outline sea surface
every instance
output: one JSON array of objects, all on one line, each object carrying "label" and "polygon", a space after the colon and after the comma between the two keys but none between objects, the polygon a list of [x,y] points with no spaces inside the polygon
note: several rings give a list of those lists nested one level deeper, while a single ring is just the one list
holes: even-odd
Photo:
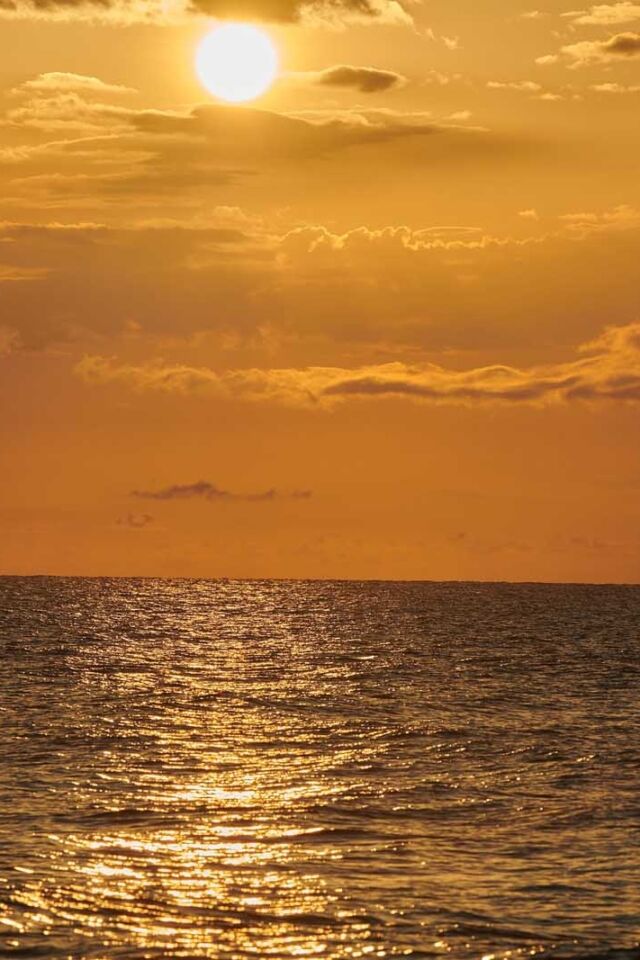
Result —
[{"label": "sea surface", "polygon": [[0,578],[0,957],[57,958],[198,958],[521,957],[640,956],[640,588],[600,586],[17,578]]}]

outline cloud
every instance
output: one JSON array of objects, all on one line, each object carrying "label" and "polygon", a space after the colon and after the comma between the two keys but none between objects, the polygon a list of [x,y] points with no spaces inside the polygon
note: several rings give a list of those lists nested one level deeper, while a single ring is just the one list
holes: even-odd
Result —
[{"label": "cloud", "polygon": [[[306,407],[327,407],[333,402],[353,399],[404,398],[433,404],[464,406],[507,404],[547,405],[551,403],[577,401],[619,401],[640,402],[640,322],[609,328],[599,338],[579,347],[579,360],[521,369],[504,365],[487,366],[460,371],[433,364],[413,365],[397,362],[350,369],[333,367],[310,367],[298,369],[245,369],[218,372],[211,369],[174,365],[118,365],[105,358],[86,356],[75,368],[76,374],[88,384],[119,384],[141,391],[153,390],[174,393],[206,392],[223,397],[253,401],[268,401]],[[153,493],[135,493],[157,499],[174,499],[196,496],[212,499],[234,496],[205,482],[181,487],[172,487]],[[260,499],[268,495],[248,495]]]},{"label": "cloud", "polygon": [[[86,100],[84,95],[72,89],[58,89],[51,87],[40,91],[36,91],[38,95],[7,111],[4,120],[5,124],[14,127],[30,128],[47,132],[65,131],[70,132],[101,133],[105,131],[112,133],[126,133],[140,111],[105,103]],[[15,92],[22,92],[20,88]]]},{"label": "cloud", "polygon": [[[473,351],[474,361],[491,362],[497,351],[532,349],[532,330],[558,348],[590,335],[609,312],[627,321],[637,316],[637,286],[634,281],[640,241],[640,211],[628,206],[608,211],[568,211],[560,220],[519,218],[516,235],[494,235],[464,224],[416,228],[400,225],[335,232],[320,224],[289,228],[288,214],[275,222],[214,207],[176,219],[137,219],[121,228],[96,223],[0,223],[0,248],[7,278],[24,277],[24,282],[0,282],[0,312],[5,326],[15,329],[23,349],[44,349],[56,343],[77,344],[82,351],[98,354],[121,347],[103,345],[108,338],[129,339],[131,329],[149,356],[164,356],[180,342],[186,391],[192,390],[194,338],[207,337],[208,349],[227,351],[224,366],[246,366],[258,351],[269,350],[271,367],[321,361],[348,365],[427,351]],[[609,265],[608,284],[603,286],[600,268],[604,258]],[[521,297],[523,272],[530,287],[525,303]],[[567,302],[566,279],[570,278],[572,294]]]},{"label": "cloud", "polygon": [[34,91],[39,93],[78,92],[85,94],[115,95],[136,93],[137,91],[133,88],[117,84],[107,83],[93,76],[64,72],[50,72],[41,74],[22,83],[11,92],[15,94]]},{"label": "cloud", "polygon": [[272,501],[278,499],[304,500],[311,497],[311,490],[296,490],[289,492],[282,492],[273,488],[260,492],[238,493],[221,488],[210,482],[203,480],[188,484],[176,484],[156,490],[134,490],[131,495],[136,498],[163,501],[170,501],[200,499],[212,502],[223,501],[240,501],[253,502]]},{"label": "cloud", "polygon": [[640,92],[640,85],[626,85],[615,82],[604,82],[606,83],[595,84],[591,85],[589,89],[595,92],[610,94],[621,94],[636,93]]},{"label": "cloud", "polygon": [[99,21],[122,24],[145,23],[161,25],[178,24],[198,15],[221,19],[247,19],[260,21],[289,23],[305,20],[333,23],[346,21],[412,24],[412,17],[398,0],[305,0],[0,0],[0,17],[18,19]]},{"label": "cloud", "polygon": [[628,32],[617,35],[602,43],[601,48],[606,56],[637,57],[640,53],[640,34]]},{"label": "cloud", "polygon": [[[15,328],[24,347],[38,350],[53,342],[122,333],[133,325],[139,330],[175,331],[177,318],[185,331],[187,320],[191,332],[206,325],[246,331],[248,314],[251,324],[258,307],[251,308],[251,298],[268,264],[268,248],[255,227],[241,221],[235,224],[226,213],[218,226],[215,209],[200,224],[154,223],[115,228],[95,223],[59,224],[0,223],[0,247],[6,264],[0,275],[0,309],[6,326]],[[206,261],[207,270],[199,267],[199,261]],[[212,302],[220,305],[212,311]]]},{"label": "cloud", "polygon": [[[563,94],[544,89],[542,85],[536,82],[528,80],[521,80],[519,81],[488,81],[485,86],[491,90],[501,90],[512,91],[520,93],[529,94],[531,99],[541,101],[548,101],[553,102],[562,100],[565,98]],[[546,58],[540,58],[539,62],[546,62]],[[552,57],[554,63],[556,58]]]},{"label": "cloud", "polygon": [[568,12],[562,15],[569,18],[574,23],[580,25],[613,25],[633,22],[640,19],[640,4],[623,0],[623,2],[608,4],[598,4],[593,6],[587,11],[573,11]]},{"label": "cloud", "polygon": [[501,89],[512,90],[521,92],[538,93],[542,91],[542,86],[537,82],[526,80],[520,81],[488,81],[486,85],[489,89]]},{"label": "cloud", "polygon": [[384,91],[404,85],[407,81],[402,75],[392,71],[369,67],[361,67],[346,65],[338,65],[313,74],[314,82],[322,86],[339,87],[354,89],[362,93],[372,93]]},{"label": "cloud", "polygon": [[117,525],[127,527],[131,529],[142,529],[150,525],[154,522],[154,517],[145,513],[129,513],[124,517],[117,519]]},{"label": "cloud", "polygon": [[409,14],[397,0],[316,0],[191,0],[190,9],[194,12],[217,18],[248,19],[276,22],[294,22],[304,19],[317,19],[329,21],[352,20],[362,21],[375,20],[386,22],[408,23],[412,22]]},{"label": "cloud", "polygon": [[8,19],[24,19],[65,21],[78,20],[92,22],[104,22],[118,24],[149,23],[167,24],[184,21],[187,11],[187,5],[180,1],[164,3],[160,0],[0,0],[0,17]]},{"label": "cloud", "polygon": [[393,141],[401,138],[427,136],[459,130],[452,125],[435,122],[423,114],[415,115],[389,110],[308,111],[304,114],[284,114],[248,108],[242,110],[214,105],[201,105],[184,114],[155,111],[143,111],[131,118],[132,126],[141,134],[151,137],[190,138],[194,145],[210,156],[212,142],[218,154],[227,160],[249,160],[253,161],[320,157],[345,148]]},{"label": "cloud", "polygon": [[[177,159],[191,163],[250,162],[252,167],[265,161],[318,157],[350,147],[388,142],[407,137],[476,132],[451,123],[435,121],[429,114],[380,109],[326,110],[287,114],[247,107],[243,109],[215,104],[203,104],[186,111],[139,109],[87,99],[80,92],[51,88],[10,109],[5,115],[4,124],[46,131],[68,131],[78,138],[68,141],[68,149],[110,151],[113,156],[119,147],[129,154],[136,149],[156,158]],[[320,82],[357,86],[361,91],[371,92],[388,88],[402,81],[399,74],[369,68],[337,67],[312,76]],[[64,151],[64,143],[53,142],[58,152]]]},{"label": "cloud", "polygon": [[[78,206],[98,208],[113,207],[132,196],[139,206],[149,206],[156,198],[173,196],[188,205],[202,200],[201,193],[229,185],[240,185],[257,176],[278,175],[283,165],[318,161],[349,150],[348,163],[358,163],[352,151],[404,145],[393,161],[410,164],[423,149],[436,164],[470,161],[473,153],[489,162],[528,150],[528,146],[464,122],[464,114],[437,120],[430,113],[366,107],[301,111],[287,114],[247,107],[240,109],[210,102],[181,110],[137,108],[108,93],[113,83],[79,74],[52,73],[39,75],[17,87],[0,123],[10,130],[6,148],[0,150],[0,171],[4,174],[3,198],[26,209]],[[320,74],[306,74],[307,78],[358,83],[369,91],[403,81],[399,74],[362,67],[341,66]]]},{"label": "cloud", "polygon": [[580,41],[574,44],[565,45],[560,49],[559,54],[545,56],[537,58],[536,62],[541,65],[545,65],[556,62],[562,58],[569,61],[572,69],[597,63],[607,63],[640,58],[640,34],[629,32],[624,32],[613,36],[604,41]]},{"label": "cloud", "polygon": [[582,211],[566,213],[559,217],[569,231],[576,232],[582,235],[586,235],[598,233],[609,233],[621,231],[636,230],[640,225],[640,209],[627,205],[620,205],[610,210],[599,213],[588,211]]},{"label": "cloud", "polygon": [[425,29],[424,34],[430,41],[442,43],[446,48],[446,49],[452,52],[460,50],[460,38],[457,36],[452,36],[440,35],[435,32],[433,28],[429,27]]},{"label": "cloud", "polygon": [[[487,162],[518,153],[518,145],[453,117],[439,121],[428,114],[387,109],[360,108],[308,111],[292,114],[206,104],[184,111],[136,109],[120,104],[104,102],[102,97],[90,99],[74,91],[22,91],[32,96],[5,112],[4,124],[13,128],[12,139],[23,130],[27,143],[0,149],[0,166],[11,168],[2,188],[5,199],[10,190],[17,206],[67,207],[74,202],[99,208],[116,204],[121,197],[134,197],[139,205],[148,205],[156,197],[174,196],[190,204],[195,192],[243,182],[257,176],[276,175],[283,165],[317,161],[347,151],[390,148],[397,143],[406,144],[402,162],[422,150],[435,163],[469,162],[474,154]],[[36,134],[53,136],[49,143],[33,143]]]},{"label": "cloud", "polygon": [[22,267],[18,267],[4,264],[0,264],[0,284],[11,283],[20,283],[40,280],[46,277],[48,272],[46,269],[26,266]]}]

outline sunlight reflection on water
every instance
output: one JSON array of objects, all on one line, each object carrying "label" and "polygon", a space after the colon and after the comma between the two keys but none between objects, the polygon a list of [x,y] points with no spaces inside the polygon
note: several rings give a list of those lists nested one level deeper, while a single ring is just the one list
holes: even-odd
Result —
[{"label": "sunlight reflection on water", "polygon": [[189,581],[25,580],[1,579],[0,716],[3,734],[0,756],[0,950],[9,955],[82,958],[230,957],[509,956],[549,953],[578,956],[638,942],[640,844],[634,828],[640,784],[640,719],[635,707],[640,589],[612,588],[400,584],[240,583]]}]

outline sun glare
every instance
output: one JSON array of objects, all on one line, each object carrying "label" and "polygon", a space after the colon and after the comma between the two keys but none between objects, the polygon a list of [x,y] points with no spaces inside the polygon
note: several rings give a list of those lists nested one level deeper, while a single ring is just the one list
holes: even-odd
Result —
[{"label": "sun glare", "polygon": [[278,67],[278,56],[272,41],[264,31],[247,24],[226,24],[215,29],[206,35],[199,44],[196,55],[196,71],[200,80],[206,89],[216,97],[229,102],[242,102],[254,99],[268,90],[277,75]]}]

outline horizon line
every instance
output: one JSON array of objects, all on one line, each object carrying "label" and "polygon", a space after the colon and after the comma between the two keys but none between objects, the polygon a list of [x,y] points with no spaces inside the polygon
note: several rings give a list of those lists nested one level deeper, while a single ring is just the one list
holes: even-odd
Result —
[{"label": "horizon line", "polygon": [[567,581],[545,580],[501,580],[411,578],[345,577],[229,576],[224,575],[214,576],[134,574],[87,574],[9,573],[0,572],[0,579],[51,579],[68,580],[72,579],[103,580],[141,580],[225,582],[238,583],[248,582],[275,583],[355,583],[459,585],[506,586],[571,586],[594,587],[623,587],[640,588],[640,581],[605,581],[573,580]]}]

